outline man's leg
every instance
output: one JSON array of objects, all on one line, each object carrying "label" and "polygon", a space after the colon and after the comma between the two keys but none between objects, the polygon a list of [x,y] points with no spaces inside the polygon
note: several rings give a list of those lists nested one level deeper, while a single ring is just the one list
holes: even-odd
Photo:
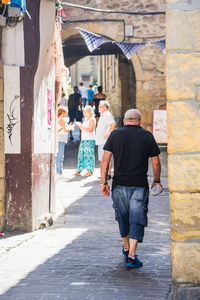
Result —
[{"label": "man's leg", "polygon": [[138,243],[138,240],[137,240],[130,238],[129,241],[130,248],[129,249],[129,255],[133,257],[135,256],[136,251]]},{"label": "man's leg", "polygon": [[126,237],[122,238],[124,246],[125,249],[129,249],[130,248],[129,243],[129,236],[127,235]]}]

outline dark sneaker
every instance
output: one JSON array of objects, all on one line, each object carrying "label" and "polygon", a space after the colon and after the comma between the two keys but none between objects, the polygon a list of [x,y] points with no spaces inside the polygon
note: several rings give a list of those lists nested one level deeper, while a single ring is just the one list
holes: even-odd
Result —
[{"label": "dark sneaker", "polygon": [[128,256],[128,260],[126,264],[126,267],[135,268],[139,268],[143,266],[143,263],[138,259],[137,254],[134,259],[133,259],[129,257]]},{"label": "dark sneaker", "polygon": [[129,250],[125,251],[124,247],[123,245],[122,251],[123,257],[124,255],[124,261],[125,259],[127,263],[128,262],[128,258]]}]

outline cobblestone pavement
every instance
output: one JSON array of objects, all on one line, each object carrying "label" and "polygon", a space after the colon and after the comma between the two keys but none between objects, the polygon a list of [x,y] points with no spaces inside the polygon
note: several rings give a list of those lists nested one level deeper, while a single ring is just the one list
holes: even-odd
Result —
[{"label": "cobblestone pavement", "polygon": [[[170,244],[169,235],[169,205],[167,183],[167,171],[166,152],[160,153],[163,167],[162,180],[164,187],[164,191],[160,196],[150,197],[149,214],[149,225],[146,230],[144,242],[138,246],[138,255],[143,262],[144,266],[137,270],[130,270],[125,268],[121,252],[122,244],[118,230],[118,226],[114,219],[114,213],[111,199],[101,196],[99,182],[99,167],[98,163],[93,176],[88,178],[73,175],[75,170],[78,147],[78,141],[68,144],[66,148],[66,156],[64,173],[70,180],[57,182],[56,221],[52,227],[26,234],[18,233],[7,233],[0,241],[0,299],[25,300],[39,299],[52,300],[56,299],[71,300],[123,300],[144,300],[171,299],[171,277],[169,248]],[[153,180],[150,172],[149,181]]]}]

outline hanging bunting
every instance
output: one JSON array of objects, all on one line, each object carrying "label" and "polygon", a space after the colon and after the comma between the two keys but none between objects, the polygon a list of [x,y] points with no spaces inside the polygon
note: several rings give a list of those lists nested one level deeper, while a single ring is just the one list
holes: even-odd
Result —
[{"label": "hanging bunting", "polygon": [[151,44],[153,44],[159,48],[165,55],[166,53],[166,44],[164,38],[163,40],[155,41],[156,42],[151,42]]},{"label": "hanging bunting", "polygon": [[90,52],[94,51],[96,49],[100,46],[105,43],[111,42],[113,41],[105,37],[101,36],[97,34],[92,33],[86,30],[82,29],[78,27],[75,28],[78,29],[80,33],[84,39],[87,46]]},{"label": "hanging bunting", "polygon": [[76,27],[84,39],[87,46],[90,52],[94,51],[96,49],[102,45],[110,42],[116,44],[121,50],[126,57],[127,59],[131,59],[134,54],[142,47],[146,45],[154,44],[156,46],[164,53],[166,53],[165,48],[165,40],[160,40],[153,42],[138,42],[134,43],[128,42],[123,42],[113,41],[105,37],[93,33],[78,27]]},{"label": "hanging bunting", "polygon": [[113,43],[117,45],[121,50],[128,60],[129,59],[139,50],[139,49],[145,45],[145,43],[136,43],[124,42],[120,42],[114,41]]}]

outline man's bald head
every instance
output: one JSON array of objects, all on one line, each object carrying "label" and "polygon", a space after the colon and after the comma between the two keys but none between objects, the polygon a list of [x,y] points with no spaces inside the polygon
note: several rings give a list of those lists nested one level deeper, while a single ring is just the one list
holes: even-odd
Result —
[{"label": "man's bald head", "polygon": [[136,119],[141,120],[141,114],[139,110],[135,109],[130,109],[125,113],[124,118],[126,120],[132,120],[130,119],[134,120],[132,119],[138,120]]},{"label": "man's bald head", "polygon": [[130,109],[125,113],[124,118],[124,125],[132,124],[135,125],[140,125],[141,121],[141,114],[139,110],[135,109]]}]

